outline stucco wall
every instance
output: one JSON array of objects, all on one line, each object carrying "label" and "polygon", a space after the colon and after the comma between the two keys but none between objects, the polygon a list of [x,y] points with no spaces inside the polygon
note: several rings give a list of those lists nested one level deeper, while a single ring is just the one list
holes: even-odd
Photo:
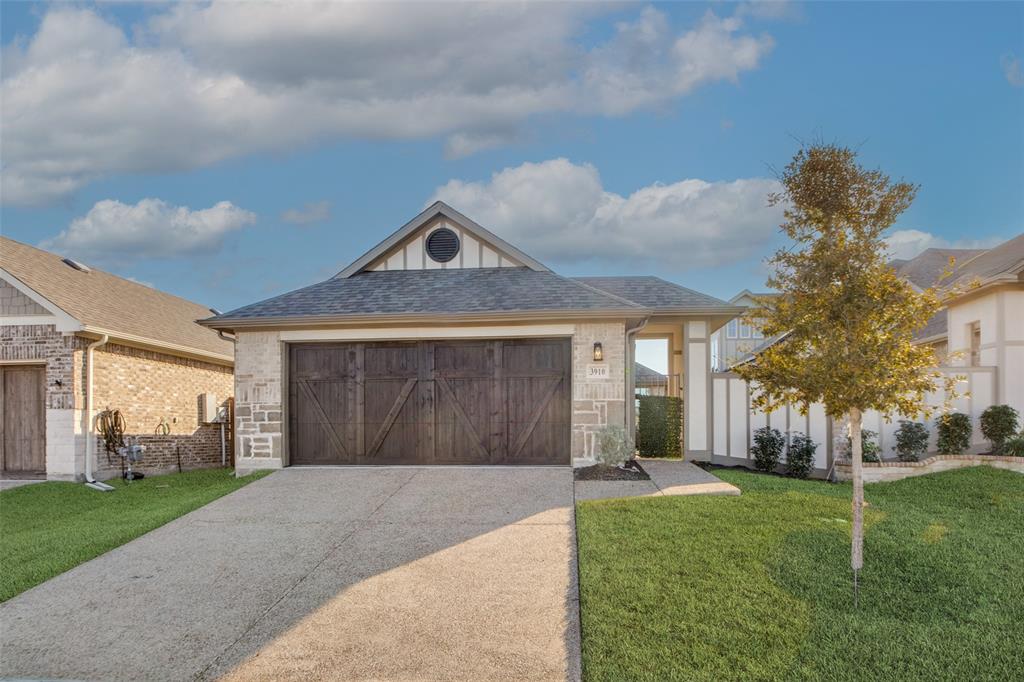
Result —
[{"label": "stucco wall", "polygon": [[[584,323],[568,325],[529,325],[488,328],[422,328],[363,330],[326,330],[282,332],[239,332],[237,336],[235,376],[237,457],[236,470],[240,473],[259,468],[278,468],[284,465],[287,430],[283,424],[285,367],[283,363],[286,342],[344,340],[366,340],[376,338],[492,338],[572,335],[573,371],[571,451],[565,459],[588,459],[596,455],[596,433],[608,424],[626,425],[625,324],[620,323]],[[586,373],[590,364],[602,364],[608,367],[608,378],[588,379]],[[602,343],[604,360],[599,363],[593,361],[593,345],[596,341]]]}]

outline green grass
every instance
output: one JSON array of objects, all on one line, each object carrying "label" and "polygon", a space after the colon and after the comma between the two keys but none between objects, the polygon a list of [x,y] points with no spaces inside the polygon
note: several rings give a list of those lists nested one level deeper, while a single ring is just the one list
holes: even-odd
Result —
[{"label": "green grass", "polygon": [[0,603],[77,565],[89,560],[262,477],[263,472],[237,479],[231,470],[209,469],[153,477],[127,484],[121,481],[110,481],[116,491],[103,493],[88,488],[83,484],[50,482],[28,485],[0,492]]},{"label": "green grass", "polygon": [[868,514],[860,608],[853,609],[849,554],[850,487],[724,469],[715,473],[743,489],[742,497],[670,497],[584,502],[577,507],[584,670],[586,680],[1010,680],[1024,677],[1024,476],[1011,472],[979,467],[867,486]]}]

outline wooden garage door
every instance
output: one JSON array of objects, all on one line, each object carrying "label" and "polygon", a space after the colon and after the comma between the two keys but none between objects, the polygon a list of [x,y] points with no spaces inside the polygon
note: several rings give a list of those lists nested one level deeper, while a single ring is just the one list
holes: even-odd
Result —
[{"label": "wooden garage door", "polygon": [[0,464],[5,475],[32,475],[45,473],[45,368],[41,366],[25,366],[9,365],[0,367]]},{"label": "wooden garage door", "polygon": [[289,385],[289,448],[291,464],[569,464],[571,359],[569,339],[520,340],[391,342],[291,345],[290,350]]}]

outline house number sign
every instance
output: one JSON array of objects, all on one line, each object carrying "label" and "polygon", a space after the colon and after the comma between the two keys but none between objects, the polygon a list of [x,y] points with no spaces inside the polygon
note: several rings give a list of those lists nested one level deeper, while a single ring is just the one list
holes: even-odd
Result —
[{"label": "house number sign", "polygon": [[606,364],[588,364],[586,370],[586,376],[587,380],[605,379],[609,378],[608,367]]}]

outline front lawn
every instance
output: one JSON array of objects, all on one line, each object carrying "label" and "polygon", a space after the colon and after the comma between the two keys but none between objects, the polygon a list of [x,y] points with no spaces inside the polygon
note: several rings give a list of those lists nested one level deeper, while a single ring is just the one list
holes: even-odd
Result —
[{"label": "front lawn", "polygon": [[122,481],[109,481],[117,490],[104,493],[87,488],[84,484],[50,482],[28,485],[0,492],[0,603],[32,587],[206,504],[261,477],[264,472],[237,479],[231,470],[208,469],[152,477],[126,484]]},{"label": "front lawn", "polygon": [[742,497],[660,497],[584,502],[577,505],[584,674],[587,680],[992,680],[1021,679],[1024,659],[1024,477],[1014,472],[981,467],[867,486],[868,514],[860,609],[853,610],[849,567],[850,487],[728,470],[714,472],[742,489]]}]

